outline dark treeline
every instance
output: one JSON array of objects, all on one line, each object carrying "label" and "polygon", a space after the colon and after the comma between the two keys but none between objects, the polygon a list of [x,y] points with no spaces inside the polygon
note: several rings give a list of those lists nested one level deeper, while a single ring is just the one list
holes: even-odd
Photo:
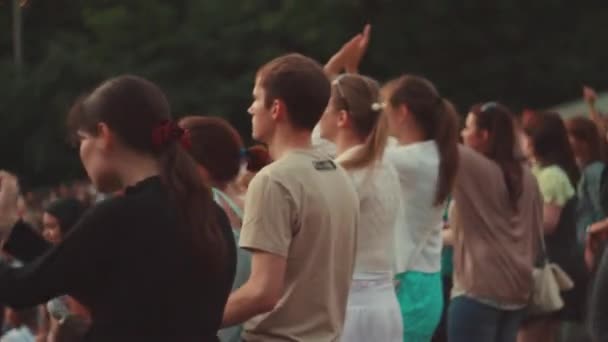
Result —
[{"label": "dark treeline", "polygon": [[572,1],[472,0],[460,1],[440,0],[418,1],[390,0],[242,0],[212,1],[188,0],[86,0],[30,0],[23,9],[23,67],[19,76],[14,67],[12,37],[12,0],[2,0],[0,6],[0,94],[0,166],[22,174],[30,185],[50,184],[82,175],[77,156],[66,142],[64,128],[65,113],[74,98],[103,79],[124,72],[142,75],[162,85],[169,95],[176,115],[205,114],[227,117],[247,138],[250,120],[246,114],[255,70],[260,64],[284,52],[297,51],[324,61],[347,39],[369,21],[374,25],[372,41],[361,71],[383,80],[402,72],[423,74],[438,84],[444,96],[452,99],[462,111],[479,100],[497,99],[516,109],[549,106],[578,96],[583,82],[600,88],[608,86],[606,67],[608,45],[602,39],[607,30],[608,6],[599,1]]}]

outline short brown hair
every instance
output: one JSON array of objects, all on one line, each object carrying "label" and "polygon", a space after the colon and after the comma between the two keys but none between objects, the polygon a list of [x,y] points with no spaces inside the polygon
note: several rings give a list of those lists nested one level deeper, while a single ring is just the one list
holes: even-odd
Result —
[{"label": "short brown hair", "polygon": [[273,100],[280,99],[286,104],[289,120],[295,128],[312,131],[320,119],[327,106],[331,92],[330,82],[319,63],[308,57],[298,54],[289,54],[274,59],[260,68],[257,73],[257,78],[260,85],[265,91],[265,105],[269,108]]},{"label": "short brown hair", "polygon": [[186,130],[189,135],[191,141],[191,145],[189,149],[190,154],[198,164],[205,168],[214,182],[223,183],[227,183],[233,180],[238,174],[240,170],[241,160],[241,149],[243,149],[243,142],[238,132],[224,119],[217,117],[189,116],[180,120],[179,125]]},{"label": "short brown hair", "polygon": [[179,125],[186,130],[191,142],[189,152],[196,162],[207,171],[214,182],[223,184],[231,182],[238,176],[242,163],[247,162],[247,171],[256,172],[271,162],[267,149],[257,145],[245,150],[242,139],[237,130],[227,121],[219,117],[187,116],[180,120]]}]

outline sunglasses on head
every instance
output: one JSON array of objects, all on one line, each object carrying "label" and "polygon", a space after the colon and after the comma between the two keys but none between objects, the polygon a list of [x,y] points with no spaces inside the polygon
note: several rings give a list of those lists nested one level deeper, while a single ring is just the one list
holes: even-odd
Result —
[{"label": "sunglasses on head", "polygon": [[496,108],[500,105],[496,102],[485,102],[480,108],[480,112],[485,112],[494,108]]}]

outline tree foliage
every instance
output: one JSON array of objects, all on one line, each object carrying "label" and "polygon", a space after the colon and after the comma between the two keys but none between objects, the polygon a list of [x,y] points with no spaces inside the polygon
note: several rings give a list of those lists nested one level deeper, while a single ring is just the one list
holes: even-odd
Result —
[{"label": "tree foliage", "polygon": [[82,175],[76,152],[65,143],[64,116],[72,101],[104,79],[123,73],[139,74],[160,84],[169,96],[176,116],[195,113],[224,116],[233,122],[246,138],[250,135],[247,111],[255,70],[266,61],[283,53],[297,51],[324,61],[347,39],[368,22],[373,23],[372,44],[361,70],[383,81],[403,73],[422,74],[435,81],[444,97],[452,99],[462,111],[476,101],[501,100],[517,111],[523,107],[544,107],[579,96],[582,83],[607,87],[605,62],[608,58],[608,46],[601,39],[605,33],[608,8],[600,2],[498,0],[494,1],[472,0],[455,1],[443,0],[413,1],[393,0],[257,0],[204,1],[196,0],[89,0],[85,1],[59,0],[50,1],[30,0],[23,12],[24,71],[18,78],[13,66],[11,34],[11,0],[0,1],[0,26],[5,28],[0,36],[0,166],[20,173],[33,184],[48,184]]}]

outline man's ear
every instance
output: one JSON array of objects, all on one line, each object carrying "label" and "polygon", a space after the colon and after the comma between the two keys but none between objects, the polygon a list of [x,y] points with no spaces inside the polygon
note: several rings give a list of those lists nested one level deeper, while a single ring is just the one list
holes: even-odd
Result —
[{"label": "man's ear", "polygon": [[103,150],[107,150],[113,148],[116,142],[116,137],[112,132],[107,124],[106,124],[102,122],[97,124],[97,130],[98,138],[100,138],[101,143],[101,147]]},{"label": "man's ear", "polygon": [[272,103],[270,108],[271,112],[271,117],[276,121],[282,121],[286,119],[287,115],[287,107],[285,104],[285,102],[279,99],[275,99]]}]

